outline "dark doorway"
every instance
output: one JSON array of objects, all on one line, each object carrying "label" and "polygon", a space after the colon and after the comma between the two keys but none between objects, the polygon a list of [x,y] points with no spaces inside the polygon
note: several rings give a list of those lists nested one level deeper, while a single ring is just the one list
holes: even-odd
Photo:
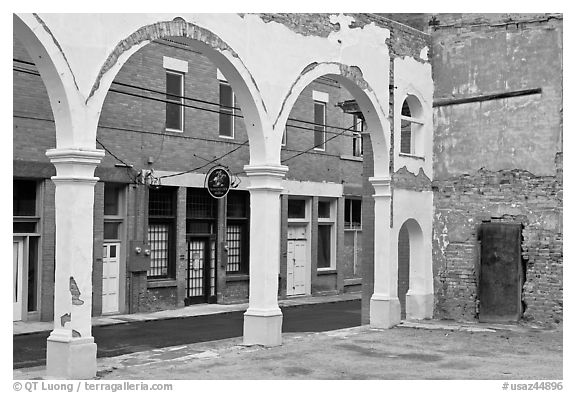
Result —
[{"label": "dark doorway", "polygon": [[410,256],[410,241],[408,227],[404,224],[399,231],[398,246],[398,297],[401,309],[401,318],[402,320],[406,319],[406,295],[409,289]]},{"label": "dark doorway", "polygon": [[522,314],[521,294],[523,282],[523,275],[521,259],[521,224],[495,223],[483,223],[480,229],[481,255],[480,273],[478,290],[479,302],[479,322],[507,322],[518,321]]}]

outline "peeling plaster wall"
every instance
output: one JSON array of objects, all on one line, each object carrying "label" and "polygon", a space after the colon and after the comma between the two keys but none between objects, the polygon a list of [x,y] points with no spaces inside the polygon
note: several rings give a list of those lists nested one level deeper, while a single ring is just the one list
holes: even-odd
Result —
[{"label": "peeling plaster wall", "polygon": [[563,308],[562,248],[563,242],[562,215],[563,208],[562,153],[562,20],[544,15],[464,15],[463,19],[455,15],[436,14],[438,24],[433,32],[433,69],[435,85],[435,99],[463,98],[540,87],[542,94],[437,107],[434,112],[434,236],[435,317],[474,321],[478,312],[477,288],[480,263],[479,245],[476,235],[481,222],[514,222],[522,224],[522,253],[526,276],[522,297],[525,310],[522,320],[545,324],[561,324]]},{"label": "peeling plaster wall", "polygon": [[[395,168],[405,167],[412,173],[416,175],[422,167],[426,177],[433,179],[432,168],[433,134],[432,107],[433,92],[434,88],[432,78],[432,68],[430,63],[422,63],[422,60],[428,61],[427,46],[421,49],[421,56],[417,60],[411,57],[394,58],[394,100],[396,104],[394,108],[394,152]],[[400,154],[400,140],[401,114],[402,104],[408,95],[412,95],[417,98],[422,108],[422,112],[418,117],[424,124],[413,129],[414,134],[414,140],[419,158],[408,157]]]}]

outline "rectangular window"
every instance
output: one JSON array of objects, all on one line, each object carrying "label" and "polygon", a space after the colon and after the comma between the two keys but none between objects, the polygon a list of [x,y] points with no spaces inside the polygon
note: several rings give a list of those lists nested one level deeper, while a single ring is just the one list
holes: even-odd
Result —
[{"label": "rectangular window", "polygon": [[120,195],[123,185],[119,184],[111,183],[105,183],[104,188],[104,215],[111,216],[116,216],[120,215]]},{"label": "rectangular window", "polygon": [[306,219],[306,201],[298,199],[288,199],[288,219]]},{"label": "rectangular window", "polygon": [[36,188],[37,186],[36,181],[30,180],[19,180],[13,179],[13,216],[36,216]]},{"label": "rectangular window", "polygon": [[331,239],[332,229],[332,225],[327,225],[319,224],[318,229],[318,239],[317,266],[319,269],[324,268],[331,268],[331,253],[332,243]]},{"label": "rectangular window", "polygon": [[180,73],[170,71],[166,71],[166,129],[173,131],[183,131],[184,115],[183,105],[184,103],[183,99],[184,87],[184,75]]},{"label": "rectangular window", "polygon": [[318,204],[318,218],[324,218],[328,219],[331,218],[330,210],[331,208],[331,203],[328,201],[319,201]]},{"label": "rectangular window", "polygon": [[151,253],[150,267],[148,274],[148,279],[169,278],[173,278],[175,274],[175,237],[176,211],[176,189],[169,187],[163,187],[157,190],[149,189],[149,202],[148,211],[149,215],[148,232],[148,241]]},{"label": "rectangular window", "polygon": [[148,233],[148,240],[151,252],[150,259],[150,268],[148,271],[148,278],[164,278],[168,277],[168,273],[170,258],[170,228],[169,224],[163,224],[160,223],[156,224],[149,224]]},{"label": "rectangular window", "polygon": [[335,268],[336,240],[335,228],[336,208],[336,202],[333,198],[329,200],[318,200],[318,239],[317,262],[317,269],[331,269]]},{"label": "rectangular window", "polygon": [[234,95],[231,87],[227,82],[220,81],[219,88],[220,105],[219,122],[219,133],[220,137],[229,138],[234,139]]},{"label": "rectangular window", "polygon": [[326,117],[326,103],[317,101],[314,101],[314,124],[315,122],[314,131],[314,149],[324,151],[325,149]]},{"label": "rectangular window", "polygon": [[357,157],[361,157],[363,154],[362,134],[363,128],[363,118],[357,115],[353,115],[353,126],[354,134],[352,140],[353,145],[352,148],[353,152],[353,156]]},{"label": "rectangular window", "polygon": [[248,192],[235,190],[230,192],[227,196],[227,212],[226,235],[226,239],[228,250],[228,260],[226,268],[226,273],[248,273],[248,261],[249,233],[248,229],[249,215],[249,201],[250,196]]},{"label": "rectangular window", "polygon": [[361,207],[362,201],[359,199],[345,199],[345,210],[344,225],[345,229],[361,229]]}]

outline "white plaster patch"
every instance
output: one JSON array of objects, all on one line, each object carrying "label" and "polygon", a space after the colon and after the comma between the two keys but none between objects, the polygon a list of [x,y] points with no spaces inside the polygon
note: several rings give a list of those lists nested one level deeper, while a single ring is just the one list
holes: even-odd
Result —
[{"label": "white plaster patch", "polygon": [[188,73],[188,62],[186,61],[170,57],[164,56],[163,57],[163,68],[184,73]]},{"label": "white plaster patch", "polygon": [[324,92],[316,91],[315,90],[312,92],[313,98],[313,100],[316,101],[327,103],[329,102],[329,94]]},{"label": "white plaster patch", "polygon": [[421,51],[419,57],[420,55],[420,59],[428,61],[429,59],[428,57],[429,49],[426,45]]}]

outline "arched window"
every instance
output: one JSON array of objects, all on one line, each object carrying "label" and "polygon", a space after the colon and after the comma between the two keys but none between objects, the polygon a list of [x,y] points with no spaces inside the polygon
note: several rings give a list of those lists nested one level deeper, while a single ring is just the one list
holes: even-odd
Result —
[{"label": "arched window", "polygon": [[403,101],[401,112],[400,147],[400,153],[409,155],[420,156],[422,155],[421,147],[419,141],[420,137],[419,132],[422,127],[423,123],[421,119],[422,108],[418,99],[414,95],[410,95]]}]

